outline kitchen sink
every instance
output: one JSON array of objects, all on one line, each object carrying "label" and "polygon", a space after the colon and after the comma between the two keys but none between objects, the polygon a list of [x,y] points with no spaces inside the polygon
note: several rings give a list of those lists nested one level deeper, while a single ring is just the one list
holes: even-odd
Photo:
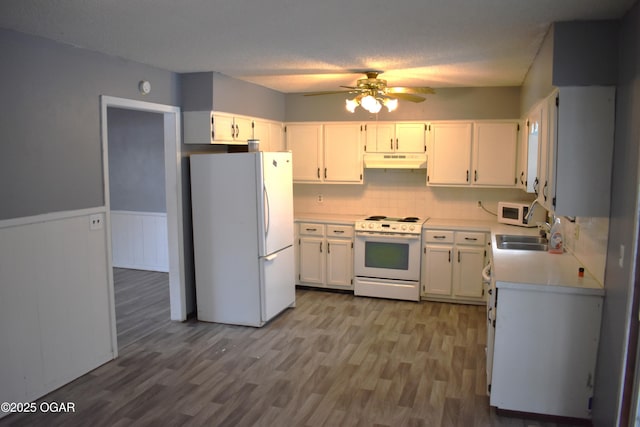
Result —
[{"label": "kitchen sink", "polygon": [[534,236],[510,235],[498,234],[496,237],[496,244],[498,249],[532,250],[533,251],[548,251],[548,242],[546,238]]}]

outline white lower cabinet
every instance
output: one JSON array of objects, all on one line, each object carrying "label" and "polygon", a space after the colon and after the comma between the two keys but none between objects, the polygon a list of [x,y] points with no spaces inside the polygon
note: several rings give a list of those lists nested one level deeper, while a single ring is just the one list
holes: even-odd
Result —
[{"label": "white lower cabinet", "polygon": [[353,243],[354,229],[353,225],[349,225],[317,223],[303,223],[298,224],[298,279],[297,284],[309,286],[353,290]]},{"label": "white lower cabinet", "polygon": [[423,235],[423,256],[421,278],[421,296],[426,299],[484,304],[484,291],[482,279],[482,271],[485,265],[486,253],[485,245],[488,237],[485,232],[457,230],[424,230]]},{"label": "white lower cabinet", "polygon": [[498,281],[494,307],[495,323],[493,357],[489,388],[491,406],[506,410],[587,419],[591,417],[590,412],[600,328],[603,297],[599,295],[536,290],[529,290],[527,285],[502,284]]}]

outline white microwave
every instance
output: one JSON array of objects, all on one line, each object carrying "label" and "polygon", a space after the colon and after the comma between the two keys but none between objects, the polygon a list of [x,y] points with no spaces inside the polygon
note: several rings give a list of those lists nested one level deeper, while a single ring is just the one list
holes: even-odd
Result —
[{"label": "white microwave", "polygon": [[536,205],[531,218],[527,221],[527,216],[529,212],[530,204],[525,202],[498,202],[498,222],[506,224],[524,227],[535,227],[538,222],[546,222],[546,209]]}]

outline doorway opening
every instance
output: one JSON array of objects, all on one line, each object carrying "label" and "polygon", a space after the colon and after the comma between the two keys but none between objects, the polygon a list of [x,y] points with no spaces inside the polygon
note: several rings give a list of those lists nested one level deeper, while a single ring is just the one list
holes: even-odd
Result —
[{"label": "doorway opening", "polygon": [[[113,230],[117,232],[121,224],[114,225],[123,219],[111,214],[113,210],[121,213],[127,210],[118,211],[119,207],[129,199],[137,197],[130,194],[120,194],[112,200],[111,185],[120,186],[112,172],[123,173],[122,171],[110,171],[115,165],[110,164],[110,149],[117,150],[116,145],[110,147],[109,123],[116,115],[121,114],[126,117],[128,112],[132,118],[138,113],[151,113],[150,117],[161,127],[162,141],[162,153],[156,162],[164,163],[164,175],[161,179],[156,176],[149,178],[147,185],[162,187],[160,197],[155,190],[154,201],[145,200],[136,208],[142,211],[135,211],[136,215],[148,210],[148,206],[155,206],[152,210],[157,209],[158,199],[163,199],[166,209],[166,225],[164,229],[166,236],[166,254],[162,254],[162,244],[146,243],[147,247],[153,247],[160,250],[152,258],[157,262],[164,259],[169,291],[169,305],[170,319],[180,321],[186,320],[188,310],[194,300],[185,282],[184,247],[183,232],[181,162],[180,149],[180,111],[178,107],[106,96],[101,96],[101,129],[103,156],[104,193],[106,210],[107,252],[109,254],[108,267],[110,293],[109,297],[112,320],[112,338],[114,353],[117,357],[118,343],[116,321],[116,302],[114,284],[114,271],[112,267],[127,258],[122,252],[121,242],[117,242],[112,238]],[[164,180],[163,186],[148,182],[159,179]],[[148,263],[149,259],[141,260],[136,262]],[[163,225],[156,225],[158,229],[162,229]],[[134,218],[133,222],[141,220]],[[144,153],[138,155],[144,157]],[[151,233],[157,235],[163,233]]]}]

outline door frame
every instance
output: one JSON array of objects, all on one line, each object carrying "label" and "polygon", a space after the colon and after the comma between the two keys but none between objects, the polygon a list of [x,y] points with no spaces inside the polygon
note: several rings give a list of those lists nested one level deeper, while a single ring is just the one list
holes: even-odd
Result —
[{"label": "door frame", "polygon": [[110,96],[100,95],[100,101],[102,154],[103,158],[103,167],[104,199],[106,211],[105,225],[106,231],[108,277],[109,287],[109,302],[112,315],[112,334],[114,347],[117,356],[117,339],[115,313],[115,298],[113,280],[110,205],[108,140],[107,109],[110,107],[131,110],[159,113],[163,115],[164,137],[165,181],[167,216],[170,302],[170,319],[176,321],[184,321],[187,317],[187,307],[184,254],[182,198],[182,175],[180,146],[181,142],[181,111],[179,107]]}]

